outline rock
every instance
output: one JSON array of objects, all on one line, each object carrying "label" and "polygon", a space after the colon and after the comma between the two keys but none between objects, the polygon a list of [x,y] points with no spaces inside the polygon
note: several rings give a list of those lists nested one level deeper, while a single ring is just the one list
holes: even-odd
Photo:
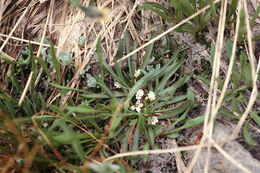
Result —
[{"label": "rock", "polygon": [[[174,153],[166,153],[162,154],[157,154],[149,155],[148,160],[145,164],[142,160],[138,165],[138,172],[143,173],[168,173],[177,172],[177,170],[175,162],[175,157]],[[173,148],[173,143],[171,139],[160,138],[157,142],[158,147],[161,149],[166,149]]]},{"label": "rock", "polygon": [[[222,148],[232,157],[248,169],[253,173],[259,173],[260,171],[260,162],[252,157],[252,156],[241,144],[236,141],[230,141],[232,142],[227,142]],[[212,148],[211,153],[209,172],[212,173],[241,173],[244,172],[235,165],[228,160],[220,153],[214,148]],[[231,134],[234,128],[230,126],[222,124],[223,123],[216,122],[215,127],[214,134],[214,138],[217,143],[220,143],[227,140]],[[204,167],[206,160],[207,154],[207,150],[205,147],[201,152],[199,157],[193,170],[193,173],[199,173],[204,172]],[[194,152],[189,152],[189,156],[191,160]]]}]

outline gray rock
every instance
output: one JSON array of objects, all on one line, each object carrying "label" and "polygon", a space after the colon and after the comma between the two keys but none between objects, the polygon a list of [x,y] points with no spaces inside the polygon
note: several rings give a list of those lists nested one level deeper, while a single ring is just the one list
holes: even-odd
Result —
[{"label": "gray rock", "polygon": [[[252,156],[241,144],[236,141],[230,141],[232,142],[227,142],[222,148],[232,157],[248,169],[253,173],[259,173],[260,171],[260,162],[252,157]],[[209,172],[212,173],[241,173],[244,172],[235,165],[228,160],[220,153],[214,148],[211,149],[211,154]],[[230,136],[234,128],[230,126],[222,124],[217,122],[215,125],[214,134],[214,138],[217,143],[220,143],[227,140]],[[201,152],[199,157],[193,170],[193,173],[199,173],[204,172],[204,168],[206,160],[207,154],[207,150],[205,147]],[[189,155],[191,159],[192,157],[194,152],[189,152]]]}]

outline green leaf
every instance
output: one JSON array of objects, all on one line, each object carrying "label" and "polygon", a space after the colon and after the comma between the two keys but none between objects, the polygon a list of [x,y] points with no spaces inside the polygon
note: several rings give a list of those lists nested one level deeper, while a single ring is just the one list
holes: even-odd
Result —
[{"label": "green leaf", "polygon": [[114,94],[112,92],[106,85],[99,82],[96,83],[111,97],[109,98],[113,98],[114,96]]},{"label": "green leaf", "polygon": [[185,83],[192,77],[193,73],[190,74],[185,76],[181,78],[172,86],[165,89],[158,93],[158,97],[162,97],[165,98],[166,96],[173,95],[178,88],[184,85],[184,83]]},{"label": "green leaf", "polygon": [[179,137],[179,134],[177,133],[172,133],[165,136],[168,138],[174,139]]},{"label": "green leaf", "polygon": [[169,10],[168,10],[163,6],[157,3],[153,2],[146,2],[145,4],[144,2],[140,8],[141,9],[150,10],[152,11],[161,17],[163,18],[161,19],[163,19],[170,22],[174,22],[174,17]]},{"label": "green leaf", "polygon": [[248,130],[248,125],[250,121],[250,119],[248,119],[245,123],[243,127],[243,135],[245,140],[248,144],[253,146],[257,146],[257,143],[254,141],[253,140],[251,137],[251,136]]},{"label": "green leaf", "polygon": [[102,61],[103,65],[106,69],[116,81],[117,81],[123,86],[129,88],[129,87],[126,82],[119,77],[118,78],[117,74],[114,73],[114,72],[110,67],[105,61]]},{"label": "green leaf", "polygon": [[[189,112],[189,109],[187,109],[178,119],[174,121],[174,123],[170,125],[167,129],[167,130],[170,129],[175,128],[176,125],[180,122],[184,120],[185,120],[186,117],[188,112]],[[165,132],[163,132],[162,135],[167,134],[169,134],[167,131]]]},{"label": "green leaf", "polygon": [[[256,112],[251,110],[250,113],[251,116],[258,126],[260,127],[260,118],[257,114]],[[259,114],[259,113],[258,112],[258,114]]]},{"label": "green leaf", "polygon": [[187,32],[190,33],[195,36],[196,32],[200,31],[195,27],[194,27],[192,23],[189,23],[176,29],[176,31],[181,32],[185,32],[183,33]]},{"label": "green leaf", "polygon": [[189,1],[191,0],[183,0],[178,2],[180,2],[180,10],[181,10],[183,14],[185,14],[186,17],[188,17],[195,13],[196,12],[192,5],[193,4]]},{"label": "green leaf", "polygon": [[210,0],[211,13],[213,17],[217,20],[219,19],[219,15],[217,14],[215,4],[213,0]]},{"label": "green leaf", "polygon": [[154,112],[158,112],[163,113],[163,115],[158,117],[158,119],[163,119],[170,118],[183,112],[191,106],[192,106],[192,101],[190,100],[188,100],[183,103],[183,104],[176,107],[163,110],[158,110]]},{"label": "green leaf", "polygon": [[173,98],[171,94],[170,96],[166,97],[164,97],[160,98],[160,102],[159,102],[154,105],[153,105],[155,109],[158,109],[165,105],[169,105],[185,100],[187,97],[187,95],[182,95],[174,97]]},{"label": "green leaf", "polygon": [[121,81],[125,82],[121,84],[123,84],[127,86],[125,87],[130,87],[127,84],[127,83],[122,72],[122,62],[116,62],[123,57],[123,50],[124,52],[123,42],[121,38],[119,41],[118,49],[114,59],[114,61],[116,69],[116,73],[117,75],[120,79],[119,83]]},{"label": "green leaf", "polygon": [[237,116],[236,116],[232,113],[226,110],[222,109],[219,111],[219,112],[232,119],[238,119],[241,117]]},{"label": "green leaf", "polygon": [[236,16],[235,11],[236,13],[237,8],[238,0],[232,0],[230,5],[227,17],[227,21],[229,21],[231,16],[234,15]]},{"label": "green leaf", "polygon": [[121,120],[122,122],[123,117],[122,116],[118,116],[118,114],[111,125],[110,129],[109,130],[109,137],[115,136],[114,135],[114,134],[120,124]]},{"label": "green leaf", "polygon": [[119,172],[120,168],[120,166],[109,162],[102,162],[101,164],[91,163],[90,162],[89,166],[94,172],[99,173],[110,173]]},{"label": "green leaf", "polygon": [[185,62],[183,58],[182,61],[181,59],[178,63],[174,63],[168,67],[169,71],[170,72],[166,74],[158,85],[158,87],[157,91],[161,91],[166,85],[168,81],[172,76],[181,66]]},{"label": "green leaf", "polygon": [[200,117],[195,117],[197,118],[187,120],[185,124],[182,126],[173,130],[172,132],[180,131],[181,130],[191,127],[198,125],[204,122],[204,118],[206,117],[203,116],[198,116]]},{"label": "green leaf", "polygon": [[260,4],[259,2],[258,7],[255,12],[250,22],[250,27],[252,28],[255,23],[255,22],[258,17],[260,13]]},{"label": "green leaf", "polygon": [[231,59],[232,51],[233,44],[229,38],[226,43],[226,48],[227,56],[229,59],[230,60]]},{"label": "green leaf", "polygon": [[0,59],[4,60],[6,63],[11,64],[15,64],[15,62],[2,55],[0,55]]},{"label": "green leaf", "polygon": [[54,48],[53,43],[51,43],[50,48],[51,57],[53,66],[56,72],[57,82],[59,84],[61,84],[60,68],[60,63],[57,58],[56,55],[55,49]]},{"label": "green leaf", "polygon": [[247,58],[247,56],[244,51],[241,51],[240,58],[240,66],[241,72],[240,79],[241,83],[243,80],[243,76],[245,72],[246,68]]},{"label": "green leaf", "polygon": [[89,114],[87,113],[91,114],[96,113],[101,111],[99,110],[98,110],[90,106],[82,105],[76,107],[74,106],[64,106],[64,108],[70,111],[78,113],[84,113]]},{"label": "green leaf", "polygon": [[238,105],[239,105],[239,99],[238,99],[234,97],[232,100],[231,104],[232,110],[233,111],[239,114],[243,114],[242,113]]},{"label": "green leaf", "polygon": [[241,43],[244,41],[245,37],[245,33],[246,29],[245,25],[246,27],[245,20],[245,13],[244,9],[241,9],[240,18],[240,22],[238,34],[238,43],[242,44]]},{"label": "green leaf", "polygon": [[154,139],[154,133],[152,127],[149,127],[147,128],[148,132],[148,141],[150,141],[152,147],[154,147],[155,144]]},{"label": "green leaf", "polygon": [[62,63],[62,65],[67,66],[65,65],[69,65],[72,61],[72,54],[68,51],[64,51],[66,52],[62,51],[59,53],[59,57]]},{"label": "green leaf", "polygon": [[245,70],[244,77],[245,80],[247,84],[247,86],[252,86],[253,80],[252,79],[251,66],[249,65],[247,65]]},{"label": "green leaf", "polygon": [[71,140],[71,144],[73,149],[77,154],[80,159],[84,162],[85,160],[85,154],[78,138],[77,137],[77,136],[71,128],[65,124],[65,119],[58,119],[58,122],[56,119],[57,125],[58,125],[63,129],[65,134],[67,135],[65,136],[69,136],[66,138]]},{"label": "green leaf", "polygon": [[140,132],[139,129],[141,128],[137,127],[135,131],[135,132],[133,140],[132,151],[137,151],[139,147]]},{"label": "green leaf", "polygon": [[212,69],[213,67],[214,60],[215,50],[215,46],[213,42],[211,44],[211,54],[210,52],[211,56],[210,63]]},{"label": "green leaf", "polygon": [[70,91],[83,92],[89,92],[87,90],[77,89],[64,86],[63,86],[56,84],[48,82],[47,81],[48,84],[56,88],[66,91]]},{"label": "green leaf", "polygon": [[63,144],[70,144],[72,140],[72,137],[66,133],[61,133],[61,134],[51,137],[56,141]]},{"label": "green leaf", "polygon": [[87,86],[90,87],[95,88],[96,86],[96,79],[90,74],[86,74],[87,79],[86,83],[87,81]]},{"label": "green leaf", "polygon": [[[149,144],[150,143],[146,142],[143,147],[143,151],[148,150],[149,150]],[[148,155],[146,154],[144,155],[143,156],[143,162],[146,163],[148,159]]]},{"label": "green leaf", "polygon": [[97,45],[97,53],[99,61],[100,67],[101,82],[102,83],[104,83],[104,68],[103,63],[104,65],[103,60],[104,62],[102,55],[101,39],[101,37],[99,37]]},{"label": "green leaf", "polygon": [[221,91],[223,89],[223,85],[224,85],[219,75],[216,79],[218,86],[218,87]]},{"label": "green leaf", "polygon": [[12,65],[11,68],[11,73],[10,78],[12,82],[13,86],[15,86],[16,90],[20,93],[22,93],[22,89],[15,75],[15,65]]},{"label": "green leaf", "polygon": [[30,44],[29,47],[29,56],[31,56],[32,70],[33,74],[32,72],[32,79],[30,85],[30,93],[32,94],[34,90],[35,83],[38,73],[38,68],[36,63],[36,59],[33,54],[32,46]]},{"label": "green leaf", "polygon": [[[128,31],[127,30],[124,34],[125,45],[126,49],[126,53],[129,54],[130,52],[130,44]],[[128,57],[128,67],[131,79],[135,78],[134,77],[134,74],[131,61],[131,57]]]},{"label": "green leaf", "polygon": [[45,62],[42,58],[36,57],[37,61],[41,66],[48,77],[53,83],[56,83],[54,79],[52,77],[50,73],[46,63]]}]

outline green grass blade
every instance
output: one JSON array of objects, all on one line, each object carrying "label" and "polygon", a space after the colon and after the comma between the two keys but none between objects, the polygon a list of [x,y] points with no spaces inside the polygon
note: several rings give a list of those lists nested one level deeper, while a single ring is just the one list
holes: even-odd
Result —
[{"label": "green grass blade", "polygon": [[90,91],[80,89],[72,88],[64,86],[61,86],[61,85],[48,82],[47,81],[48,84],[56,88],[60,89],[64,91],[69,91],[84,92],[88,92]]},{"label": "green grass blade", "polygon": [[186,123],[182,126],[173,130],[172,132],[176,132],[187,128],[193,127],[200,124],[204,122],[204,118],[206,117],[203,116],[198,116],[200,117],[195,117],[197,118],[187,120]]},{"label": "green grass blade", "polygon": [[254,25],[256,20],[258,17],[260,13],[260,4],[259,2],[258,7],[255,12],[250,22],[250,27],[254,27],[252,26]]},{"label": "green grass blade", "polygon": [[243,127],[243,135],[245,140],[248,144],[252,146],[256,146],[257,144],[251,137],[251,136],[248,130],[248,127],[250,120],[249,118],[245,123]]},{"label": "green grass blade", "polygon": [[181,60],[177,63],[175,63],[171,65],[168,67],[169,71],[163,78],[159,84],[158,87],[157,91],[161,91],[166,85],[168,81],[172,76],[181,66],[185,62],[183,58],[182,60]]},{"label": "green grass blade", "polygon": [[141,9],[150,10],[157,14],[158,15],[163,19],[170,22],[176,22],[173,19],[175,18],[165,7],[157,3],[153,2],[146,2],[145,4],[144,2],[140,8]]},{"label": "green grass blade", "polygon": [[163,119],[170,118],[183,112],[191,106],[192,106],[192,101],[190,100],[185,101],[182,105],[176,107],[163,110],[158,110],[155,112],[163,113],[163,115],[158,117],[158,119]]},{"label": "green grass blade", "polygon": [[236,13],[238,2],[238,0],[232,0],[230,5],[227,17],[227,20],[226,21],[228,22],[233,14],[234,15],[236,16],[235,11]]},{"label": "green grass blade", "polygon": [[99,37],[97,45],[97,53],[99,61],[100,67],[101,82],[102,83],[104,83],[104,71],[103,60],[104,62],[102,55],[101,39],[101,37]]},{"label": "green grass blade", "polygon": [[56,54],[53,44],[51,43],[50,51],[51,55],[52,63],[56,73],[57,81],[58,84],[61,84],[60,68],[60,63],[56,56]]},{"label": "green grass blade", "polygon": [[46,63],[42,58],[36,57],[37,61],[41,66],[48,77],[53,83],[57,83],[56,82],[52,77],[50,73]]}]

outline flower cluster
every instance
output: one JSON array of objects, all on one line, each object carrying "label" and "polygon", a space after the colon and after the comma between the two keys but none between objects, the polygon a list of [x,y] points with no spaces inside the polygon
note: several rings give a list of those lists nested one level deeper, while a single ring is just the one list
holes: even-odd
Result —
[{"label": "flower cluster", "polygon": [[[144,95],[144,91],[141,89],[139,89],[136,94],[136,98],[137,100],[135,104],[136,105],[131,106],[130,108],[131,110],[135,110],[139,113],[140,112],[142,107],[143,107],[143,103],[141,103],[141,100]],[[156,97],[153,91],[149,91],[149,92],[145,98],[147,100],[153,101],[157,98]]]}]

